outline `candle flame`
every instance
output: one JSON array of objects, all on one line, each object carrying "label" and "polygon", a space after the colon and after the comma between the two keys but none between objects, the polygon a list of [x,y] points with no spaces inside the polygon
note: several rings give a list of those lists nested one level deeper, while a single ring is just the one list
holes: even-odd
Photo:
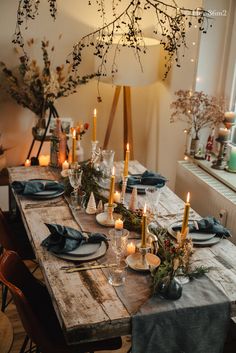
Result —
[{"label": "candle flame", "polygon": [[129,143],[127,143],[126,148],[127,151],[129,151]]},{"label": "candle flame", "polygon": [[146,214],[146,207],[147,209],[146,203],[145,203],[143,211],[143,214]]},{"label": "candle flame", "polygon": [[115,167],[113,167],[112,170],[112,174],[114,177],[115,173]]},{"label": "candle flame", "polygon": [[97,113],[96,107],[94,110],[94,117],[96,117]]},{"label": "candle flame", "polygon": [[190,199],[190,192],[188,192],[187,195],[186,202],[189,203]]},{"label": "candle flame", "polygon": [[76,139],[76,129],[73,129],[72,135],[74,139],[75,137]]}]

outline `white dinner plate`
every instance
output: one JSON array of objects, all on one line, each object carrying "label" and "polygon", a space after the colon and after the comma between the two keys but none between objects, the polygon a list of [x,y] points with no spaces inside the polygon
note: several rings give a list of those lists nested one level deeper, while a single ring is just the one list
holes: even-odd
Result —
[{"label": "white dinner plate", "polygon": [[77,255],[68,253],[64,254],[53,254],[56,256],[62,259],[77,262],[83,262],[95,260],[105,255],[107,250],[107,246],[105,242],[103,241],[102,241],[100,246],[97,251],[89,255]]}]

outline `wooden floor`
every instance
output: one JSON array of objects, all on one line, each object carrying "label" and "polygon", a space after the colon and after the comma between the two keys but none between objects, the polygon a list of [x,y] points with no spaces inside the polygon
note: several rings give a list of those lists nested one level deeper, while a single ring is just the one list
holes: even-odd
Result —
[{"label": "wooden floor", "polygon": [[[25,332],[23,328],[17,312],[14,303],[11,302],[8,306],[5,311],[5,313],[9,319],[12,325],[14,334],[13,344],[9,353],[19,353],[22,344],[24,340],[25,334]],[[130,337],[123,337],[123,345],[121,349],[114,352],[121,353],[125,353],[129,350],[130,346]],[[40,279],[42,279],[42,275],[40,270],[38,268],[36,272],[35,271],[35,276]],[[29,261],[27,263],[28,267],[32,269],[33,268],[31,267],[36,265]],[[0,304],[1,302],[1,296],[2,294],[0,290],[0,292]],[[105,351],[103,352],[107,352],[109,351]]]}]

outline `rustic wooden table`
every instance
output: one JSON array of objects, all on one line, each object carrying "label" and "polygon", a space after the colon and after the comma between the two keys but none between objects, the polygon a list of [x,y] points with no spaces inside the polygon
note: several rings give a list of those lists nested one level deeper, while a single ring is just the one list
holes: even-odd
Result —
[{"label": "rustic wooden table", "polygon": [[[142,302],[134,300],[135,292],[139,290],[139,281],[148,281],[148,276],[129,272],[129,278],[121,290],[113,287],[107,281],[107,269],[100,269],[71,273],[66,273],[60,268],[68,263],[45,250],[40,244],[49,233],[44,223],[57,223],[78,229],[82,226],[83,230],[100,231],[108,235],[108,229],[96,224],[94,216],[81,213],[74,217],[64,197],[60,197],[50,200],[33,200],[19,195],[15,196],[30,241],[32,245],[44,276],[46,284],[52,298],[53,304],[68,344],[72,344],[82,340],[90,340],[127,334],[131,334],[131,317],[148,298],[150,290],[144,291]],[[222,290],[232,303],[232,316],[234,316],[234,306],[236,299],[236,247],[229,240],[221,240],[219,243],[209,248],[196,248],[192,259],[198,265],[211,266],[214,268],[206,275]],[[184,202],[177,197],[168,187],[164,187],[160,201],[160,213],[157,220],[162,226],[166,227],[183,216]],[[50,179],[57,179],[57,173],[48,167],[15,167],[9,169],[10,182],[17,180],[26,180],[35,178]],[[129,166],[129,172],[133,174],[146,170],[138,162],[132,161]],[[116,163],[116,172],[119,176],[122,169],[122,163]],[[128,284],[132,282],[136,287],[131,290]],[[139,198],[140,205],[144,203],[144,197]],[[112,256],[112,251],[109,247],[107,256]],[[199,217],[192,209],[191,216]],[[130,301],[130,305],[127,306],[123,298]],[[137,276],[134,282],[132,276]]]}]

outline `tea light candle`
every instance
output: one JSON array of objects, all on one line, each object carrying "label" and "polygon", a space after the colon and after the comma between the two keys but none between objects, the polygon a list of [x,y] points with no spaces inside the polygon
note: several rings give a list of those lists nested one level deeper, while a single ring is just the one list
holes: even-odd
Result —
[{"label": "tea light candle", "polygon": [[181,235],[185,234],[186,228],[188,227],[188,223],[190,207],[190,194],[188,191],[187,195],[184,211],[183,222],[182,224]]},{"label": "tea light candle", "polygon": [[65,160],[62,165],[62,170],[70,169],[69,168],[69,164],[67,160]]},{"label": "tea light candle", "polygon": [[127,143],[126,150],[124,165],[124,170],[123,174],[125,178],[126,177],[128,176],[129,157],[130,156],[129,143]]},{"label": "tea light candle", "polygon": [[121,197],[121,196],[120,192],[116,191],[113,196],[113,199],[115,203],[120,203]]},{"label": "tea light candle", "polygon": [[235,120],[236,118],[236,113],[234,112],[225,112],[224,116],[228,121]]},{"label": "tea light candle", "polygon": [[24,164],[25,167],[30,167],[31,165],[31,161],[28,159],[27,158]]},{"label": "tea light candle", "polygon": [[143,211],[142,220],[142,225],[141,242],[141,248],[146,248],[146,236],[147,222],[146,205],[146,203],[145,203]]},{"label": "tea light candle", "polygon": [[136,245],[132,242],[131,242],[127,244],[126,253],[128,255],[134,254],[136,250]]},{"label": "tea light candle", "polygon": [[93,131],[92,140],[95,141],[96,141],[96,136],[97,120],[97,111],[98,110],[94,109],[93,120],[93,128],[92,133]]},{"label": "tea light candle", "polygon": [[226,128],[220,128],[218,134],[218,136],[219,140],[223,141],[227,141],[229,138],[230,130],[229,130]]},{"label": "tea light candle", "polygon": [[120,218],[116,220],[115,223],[115,229],[118,230],[122,230],[123,228],[123,222]]},{"label": "tea light candle", "polygon": [[230,171],[232,171],[236,172],[236,147],[231,146],[233,147],[231,147],[230,157],[228,163],[228,167]]},{"label": "tea light candle", "polygon": [[42,166],[48,166],[50,161],[50,156],[48,155],[40,155],[39,158],[39,165]]},{"label": "tea light candle", "polygon": [[113,204],[114,191],[115,179],[115,169],[113,166],[111,179],[110,181],[110,185],[109,200],[108,202],[109,206],[112,206]]}]

